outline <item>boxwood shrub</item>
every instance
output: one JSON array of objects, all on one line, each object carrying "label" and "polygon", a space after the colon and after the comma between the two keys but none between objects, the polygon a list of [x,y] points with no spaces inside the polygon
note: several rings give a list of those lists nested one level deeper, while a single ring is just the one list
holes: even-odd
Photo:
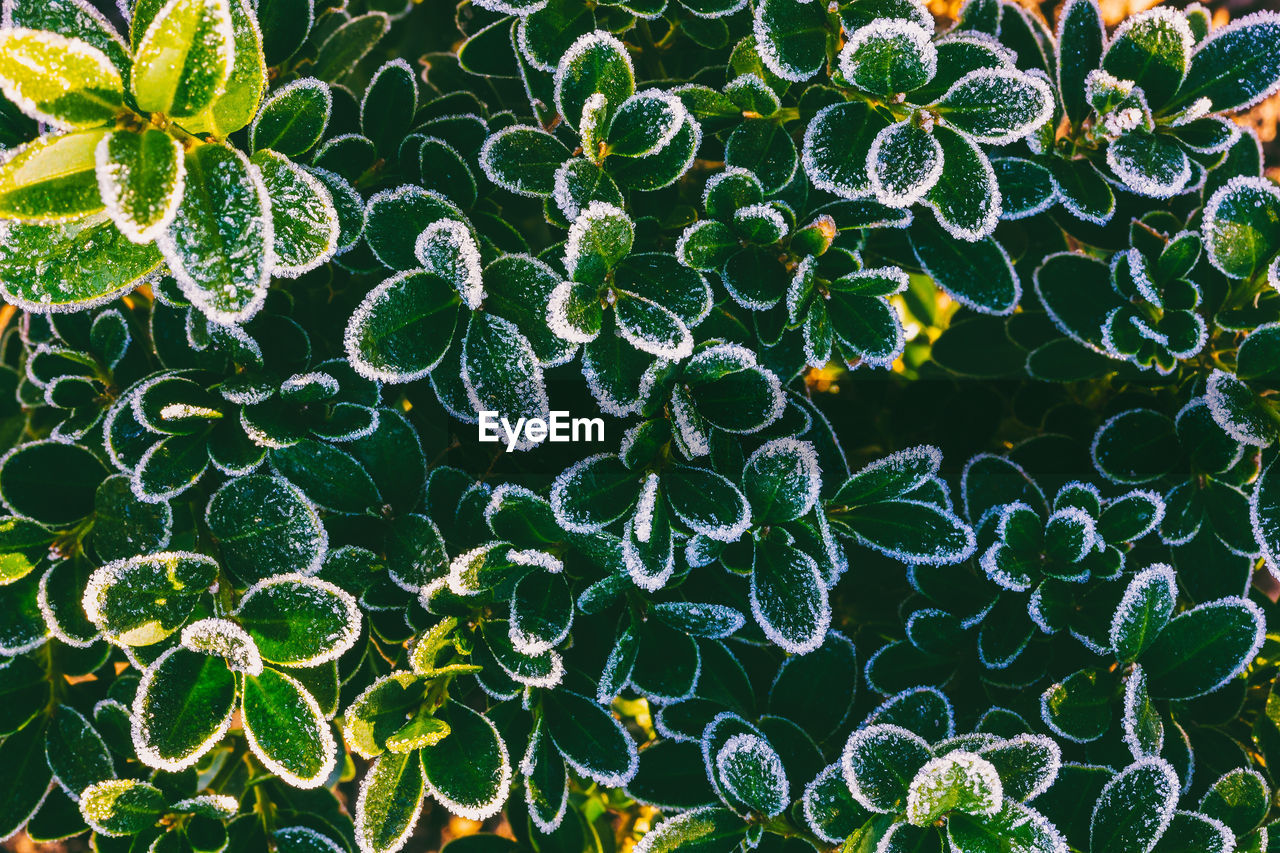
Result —
[{"label": "boxwood shrub", "polygon": [[1233,118],[1280,89],[1280,14],[1262,11],[1216,27],[1203,6],[1155,6],[1109,28],[1095,0],[1040,11],[1008,0],[971,0],[940,22],[917,0],[133,0],[5,0],[0,38],[0,286],[7,302],[0,359],[0,834],[109,852],[391,853],[397,850],[684,853],[1259,853],[1280,848],[1269,834],[1280,763],[1280,636],[1268,633],[1280,580],[1280,188],[1266,177],[1259,138]]}]

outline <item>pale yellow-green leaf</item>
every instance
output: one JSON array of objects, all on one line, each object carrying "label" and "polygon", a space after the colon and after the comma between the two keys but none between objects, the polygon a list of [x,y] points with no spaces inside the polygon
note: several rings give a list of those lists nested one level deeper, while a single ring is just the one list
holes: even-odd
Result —
[{"label": "pale yellow-green leaf", "polygon": [[155,16],[137,47],[132,81],[135,98],[140,109],[149,113],[161,113],[180,119],[199,115],[225,93],[234,63],[234,32],[229,0],[169,0]]},{"label": "pale yellow-green leaf", "polygon": [[118,70],[103,52],[81,40],[43,31],[14,28],[0,31],[0,87],[7,98],[32,117],[63,129],[94,127],[107,123],[123,110],[123,81]]},{"label": "pale yellow-green leaf", "polygon": [[63,135],[42,137],[15,150],[0,168],[0,218],[35,223],[51,223],[72,221],[104,209],[95,175],[95,148],[108,131],[104,128]]},{"label": "pale yellow-green leaf", "polygon": [[201,114],[183,123],[184,127],[194,133],[209,133],[223,138],[247,126],[256,115],[267,85],[267,71],[262,44],[262,38],[255,16],[246,4],[247,0],[230,0],[234,34],[235,57],[234,65],[223,95]]}]

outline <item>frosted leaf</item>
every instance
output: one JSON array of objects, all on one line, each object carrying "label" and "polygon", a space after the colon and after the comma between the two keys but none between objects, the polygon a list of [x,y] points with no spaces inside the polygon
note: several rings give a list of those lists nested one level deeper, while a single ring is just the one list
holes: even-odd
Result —
[{"label": "frosted leaf", "polygon": [[903,19],[887,18],[877,20],[856,30],[849,38],[841,51],[838,62],[840,73],[854,85],[876,95],[887,95],[919,88],[931,80],[937,69],[937,50],[932,42],[930,33],[917,23]]},{"label": "frosted leaf", "polygon": [[934,130],[943,150],[944,167],[938,182],[925,196],[925,203],[934,211],[936,221],[952,238],[969,242],[982,240],[993,232],[998,221],[1002,204],[1000,191],[991,163],[981,148],[968,137],[943,124]]},{"label": "frosted leaf", "polygon": [[1276,58],[1277,35],[1280,31],[1280,14],[1268,9],[1232,19],[1227,25],[1218,27],[1196,46],[1187,76],[1175,99],[1175,103],[1185,103],[1191,99],[1208,95],[1212,101],[1212,110],[1216,112],[1244,110],[1259,103],[1280,90],[1280,75],[1277,71]]},{"label": "frosted leaf", "polygon": [[505,741],[491,720],[485,715],[455,702],[451,702],[444,706],[451,711],[450,718],[446,720],[454,730],[454,736],[463,725],[470,729],[468,742],[476,744],[476,730],[485,727],[488,732],[481,732],[487,742],[481,745],[493,747],[495,754],[481,757],[494,758],[499,765],[496,773],[498,777],[491,786],[494,792],[492,799],[480,802],[460,802],[433,782],[433,770],[429,761],[424,757],[424,781],[427,792],[451,813],[468,820],[483,821],[499,813],[507,798],[513,775],[509,752]]},{"label": "frosted leaf", "polygon": [[94,832],[109,837],[123,837],[140,832],[153,825],[166,809],[165,797],[157,788],[148,782],[132,779],[107,779],[93,784],[84,790],[79,803],[80,815]]},{"label": "frosted leaf", "polygon": [[1120,660],[1135,660],[1152,641],[1172,615],[1177,595],[1176,573],[1167,564],[1157,564],[1147,568],[1133,577],[1115,611],[1111,621],[1109,635],[1112,649]]},{"label": "frosted leaf", "polygon": [[648,558],[651,552],[642,553],[637,547],[636,518],[627,520],[622,541],[622,558],[628,574],[635,585],[649,592],[655,592],[663,588],[675,572],[674,552],[668,531],[666,549],[657,554],[658,563],[655,567]]},{"label": "frosted leaf", "polygon": [[217,819],[226,819],[234,817],[239,808],[239,802],[237,798],[231,795],[221,794],[200,794],[193,797],[181,799],[173,803],[170,807],[172,811]]},{"label": "frosted leaf", "polygon": [[895,813],[907,804],[911,784],[919,770],[928,764],[932,756],[929,746],[922,738],[897,725],[877,724],[855,731],[846,742],[841,759],[841,766],[845,781],[855,800],[869,811],[885,814]]},{"label": "frosted leaf", "polygon": [[259,151],[251,160],[259,170],[272,204],[274,264],[271,273],[278,277],[294,278],[318,268],[337,254],[340,226],[331,190],[320,178],[274,151]]},{"label": "frosted leaf", "polygon": [[[626,212],[618,206],[600,201],[592,201],[579,214],[570,227],[565,244],[563,262],[566,272],[573,278],[579,273],[578,267],[585,255],[594,256],[605,261],[605,272],[629,253],[634,237],[634,226]],[[581,281],[588,281],[592,279],[577,278]]]},{"label": "frosted leaf", "polygon": [[921,199],[942,174],[943,160],[941,147],[931,134],[908,122],[899,122],[886,128],[876,135],[867,156],[871,188],[879,202],[890,207],[901,208],[909,207]]},{"label": "frosted leaf", "polygon": [[600,93],[593,93],[583,102],[582,113],[577,129],[585,151],[593,151],[604,146],[604,138],[607,132],[607,123],[611,106],[606,96]]},{"label": "frosted leaf", "polygon": [[[296,374],[287,378],[281,382],[280,391],[286,395],[292,395],[304,392],[309,393],[317,393],[326,398],[336,396],[340,390],[338,381],[332,376],[320,371],[314,371],[302,374]],[[316,388],[315,392],[307,391],[307,389]]]},{"label": "frosted leaf", "polygon": [[[786,0],[764,0],[754,5],[753,26],[754,46],[759,59],[770,72],[785,80],[797,83],[806,81],[822,70],[826,58],[822,43],[823,33],[814,34],[814,7],[797,9],[797,3]],[[796,0],[800,4],[806,4],[810,0]]]},{"label": "frosted leaf", "polygon": [[[350,367],[363,377],[374,381],[392,384],[416,381],[430,374],[450,350],[449,340],[456,322],[456,312],[438,297],[444,285],[420,271],[405,271],[386,279],[367,293],[348,321],[344,335],[344,347]],[[421,329],[417,334],[403,331],[408,321]],[[424,356],[422,343],[435,347]],[[411,307],[421,313],[410,313]]]},{"label": "frosted leaf", "polygon": [[1051,118],[1054,102],[1052,93],[1047,83],[1035,76],[1009,68],[981,68],[968,73],[955,82],[933,107],[945,121],[978,141],[995,145],[1005,145],[1027,136]]},{"label": "frosted leaf", "polygon": [[553,649],[547,649],[537,654],[527,654],[515,648],[507,631],[495,625],[495,631],[485,633],[486,640],[500,668],[514,681],[526,687],[550,689],[559,685],[563,680],[565,669],[562,656]]},{"label": "frosted leaf", "polygon": [[1215,191],[1205,206],[1202,226],[1205,248],[1211,263],[1229,278],[1243,278],[1253,273],[1280,245],[1280,229],[1276,223],[1280,208],[1280,187],[1266,178],[1236,175]]},{"label": "frosted leaf", "polygon": [[731,737],[720,749],[715,758],[715,764],[718,780],[730,797],[748,806],[751,811],[771,818],[781,813],[789,802],[789,789],[787,777],[780,757],[767,741],[755,734],[738,734]]},{"label": "frosted leaf", "polygon": [[102,630],[110,642],[126,645],[144,645],[158,642],[179,628],[188,616],[198,597],[216,578],[219,566],[213,559],[201,554],[173,551],[131,558],[106,564],[95,569],[85,586],[82,603],[86,617]]},{"label": "frosted leaf", "polygon": [[442,219],[431,224],[419,235],[414,244],[414,255],[427,271],[440,276],[455,286],[467,307],[477,311],[486,295],[483,288],[481,259],[479,249],[469,229],[462,223],[452,219]]},{"label": "frosted leaf", "polygon": [[978,755],[961,750],[930,760],[916,774],[910,785],[906,811],[907,821],[917,826],[926,826],[953,811],[962,811],[969,814],[992,815],[1000,810],[1004,795],[1000,776],[992,764]]},{"label": "frosted leaf", "polygon": [[[612,115],[608,129],[607,153],[617,156],[643,157],[659,153],[670,144],[689,118],[686,108],[679,98],[656,89],[649,89],[640,92],[618,104]],[[590,138],[584,135],[584,141]]]},{"label": "frosted leaf", "polygon": [[[858,200],[869,198],[873,193],[866,167],[866,159],[851,147],[850,138],[869,124],[866,106],[850,103],[837,103],[825,107],[818,111],[806,126],[802,145],[801,162],[806,175],[814,187],[845,199]],[[865,143],[869,151],[870,142],[869,138]]]},{"label": "frosted leaf", "polygon": [[[611,508],[604,518],[592,512],[584,512],[588,505],[580,504],[577,492],[585,488],[593,492],[599,488],[598,477],[609,476],[611,481],[619,472],[621,465],[616,454],[600,453],[579,460],[559,474],[551,487],[549,501],[557,523],[567,531],[588,534],[597,532],[632,508],[633,499]],[[616,510],[619,515],[607,518]]]},{"label": "frosted leaf", "polygon": [[[274,669],[267,669],[257,678],[246,676],[243,691],[241,718],[247,745],[268,770],[293,787],[304,789],[318,788],[327,780],[336,765],[337,745],[331,728],[312,693],[291,676]],[[320,752],[318,764],[314,754],[302,755],[308,749]]]},{"label": "frosted leaf", "polygon": [[13,104],[32,118],[62,130],[92,127],[105,123],[123,108],[123,83],[120,72],[104,52],[81,39],[68,37],[54,32],[16,27],[8,27],[0,32],[0,89]]},{"label": "frosted leaf", "polygon": [[560,58],[553,79],[555,105],[558,112],[576,128],[582,116],[583,105],[592,94],[602,94],[610,103],[620,104],[634,92],[635,81],[632,60],[623,43],[611,34],[601,29],[578,37]]},{"label": "frosted leaf", "polygon": [[706,806],[664,819],[657,827],[647,832],[633,848],[633,853],[672,853],[684,849],[722,844],[734,835],[745,830],[739,817],[726,809],[714,806]]},{"label": "frosted leaf", "polygon": [[[770,441],[755,450],[744,465],[743,487],[756,517],[762,517],[770,508],[785,506],[785,515],[790,517],[773,519],[778,521],[794,519],[806,515],[817,504],[822,483],[820,463],[812,443],[789,437]],[[761,488],[769,488],[769,492],[763,492]]]},{"label": "frosted leaf", "polygon": [[825,639],[832,617],[828,588],[815,560],[804,552],[787,545],[782,545],[776,537],[756,543],[749,591],[752,614],[768,639],[791,654],[806,654],[820,647]]},{"label": "frosted leaf", "polygon": [[1145,673],[1140,665],[1135,665],[1126,677],[1122,711],[1122,738],[1136,760],[1148,756],[1157,756],[1163,751],[1164,737],[1164,727],[1158,713],[1152,707],[1147,691]]},{"label": "frosted leaf", "polygon": [[258,633],[258,647],[266,660],[283,665],[309,667],[336,660],[354,645],[360,633],[362,615],[360,607],[354,596],[332,582],[299,573],[288,573],[274,576],[253,584],[242,595],[235,614],[251,633]]},{"label": "frosted leaf", "polygon": [[1149,758],[1131,764],[1107,783],[1096,801],[1091,820],[1090,841],[1092,850],[1128,849],[1135,850],[1151,849],[1166,830],[1173,817],[1181,787],[1176,772],[1168,762],[1159,758]]},{"label": "frosted leaf", "polygon": [[424,805],[424,786],[419,755],[416,751],[405,754],[386,753],[378,757],[369,768],[359,787],[355,810],[355,836],[360,853],[394,853],[404,847],[413,832]]},{"label": "frosted leaf", "polygon": [[846,799],[849,795],[843,778],[839,762],[828,766],[806,786],[800,803],[805,823],[811,832],[821,840],[832,845],[840,845],[857,825],[860,810],[849,807]]},{"label": "frosted leaf", "polygon": [[100,196],[112,221],[130,241],[139,244],[150,243],[168,228],[176,213],[184,191],[186,172],[182,144],[162,131],[146,131],[140,134],[117,130],[102,138],[95,150],[95,169]]},{"label": "frosted leaf", "polygon": [[1189,157],[1179,144],[1161,135],[1137,132],[1127,134],[1109,144],[1106,153],[1107,164],[1130,190],[1140,195],[1161,199],[1173,197],[1184,191],[1191,177],[1191,165]]},{"label": "frosted leaf", "polygon": [[1037,734],[1022,734],[979,749],[979,754],[985,759],[995,765],[1000,774],[1005,796],[1021,802],[1031,801],[1050,789],[1058,777],[1062,764],[1062,748],[1050,737]]},{"label": "frosted leaf", "polygon": [[327,836],[309,827],[300,825],[277,829],[272,833],[272,837],[277,843],[276,849],[290,853],[344,853],[344,849]]},{"label": "frosted leaf", "polygon": [[[224,686],[227,695],[218,695],[206,684],[197,699],[197,708],[181,709],[205,717],[216,714],[211,720],[201,719],[198,725],[205,729],[205,736],[198,741],[184,743],[184,750],[175,754],[163,754],[157,746],[157,735],[168,737],[176,721],[170,716],[175,710],[167,706],[167,695],[151,696],[157,676],[162,674],[165,663],[178,654],[194,654],[182,646],[174,646],[164,652],[144,671],[138,684],[130,714],[131,735],[136,755],[147,766],[171,772],[176,772],[192,766],[219,742],[230,728],[236,706],[234,676],[219,663],[230,684]],[[184,713],[183,722],[190,724]]]},{"label": "frosted leaf", "polygon": [[633,520],[633,532],[639,542],[650,542],[653,518],[658,497],[659,478],[657,474],[649,473],[643,484]]},{"label": "frosted leaf", "polygon": [[693,337],[689,329],[679,316],[657,302],[633,293],[621,293],[614,307],[618,334],[639,351],[647,353],[667,362],[677,362],[689,356],[693,349]]},{"label": "frosted leaf", "polygon": [[562,572],[564,567],[562,562],[555,556],[544,551],[533,549],[513,550],[507,554],[507,559],[513,564],[540,568],[553,574]]},{"label": "frosted leaf", "polygon": [[1273,426],[1254,410],[1251,398],[1253,392],[1232,374],[1215,369],[1208,379],[1204,398],[1215,422],[1232,438],[1241,444],[1267,448],[1273,441]]},{"label": "frosted leaf", "polygon": [[[471,316],[470,324],[463,342],[462,381],[470,404],[477,412],[493,411],[513,422],[518,418],[550,418],[550,406],[542,368],[532,347],[516,325],[501,317],[477,312]],[[539,446],[522,433],[521,437],[507,449],[528,450]]]},{"label": "frosted leaf", "polygon": [[192,651],[224,657],[232,669],[254,677],[262,673],[263,663],[256,644],[246,631],[238,625],[225,619],[207,618],[188,624],[182,631],[181,644]]},{"label": "frosted leaf", "polygon": [[1193,51],[1195,39],[1186,17],[1180,10],[1170,7],[1155,7],[1138,13],[1123,21],[1113,34],[1103,59],[1103,68],[1121,78],[1131,79],[1145,90],[1157,106],[1164,105],[1181,83]]}]

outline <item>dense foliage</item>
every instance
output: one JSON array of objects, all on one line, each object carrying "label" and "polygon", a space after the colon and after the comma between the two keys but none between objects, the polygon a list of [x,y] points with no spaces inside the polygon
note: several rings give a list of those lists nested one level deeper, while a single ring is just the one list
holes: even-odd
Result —
[{"label": "dense foliage", "polygon": [[[433,846],[449,813],[495,830],[449,842],[449,851],[835,851],[850,853],[1263,853],[1280,768],[1280,636],[1273,599],[1280,560],[1280,187],[1265,177],[1259,140],[1231,117],[1280,89],[1280,13],[1258,13],[1216,28],[1201,6],[1152,8],[1108,32],[1095,0],[1068,0],[1049,17],[1007,0],[970,0],[943,26],[916,0],[423,0],[138,0],[118,10],[77,0],[5,0],[0,38],[0,288],[11,305],[0,355],[0,837],[89,838],[95,851],[385,852]],[[605,433],[553,444],[529,425],[557,411],[603,419]],[[485,412],[527,428],[495,444],[479,440]]]}]

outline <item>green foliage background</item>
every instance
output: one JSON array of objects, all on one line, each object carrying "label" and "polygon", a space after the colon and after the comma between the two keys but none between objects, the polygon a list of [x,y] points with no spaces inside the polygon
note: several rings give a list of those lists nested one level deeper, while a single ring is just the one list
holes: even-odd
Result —
[{"label": "green foliage background", "polygon": [[[1260,12],[1216,28],[1203,6],[1158,6],[1109,29],[1093,0],[1070,0],[1047,17],[1006,0],[970,0],[945,24],[914,0],[471,0],[139,0],[113,8],[71,0],[7,0],[0,35],[0,288],[7,302],[0,360],[0,837],[111,851],[380,851],[438,848],[453,817],[483,831],[447,842],[449,853],[618,851],[920,853],[1226,853],[1271,850],[1280,731],[1274,622],[1280,565],[1280,188],[1266,176],[1260,142],[1232,119],[1280,89],[1280,13]],[[477,440],[480,412],[533,420],[556,410],[605,421],[602,442],[493,444]]]}]

